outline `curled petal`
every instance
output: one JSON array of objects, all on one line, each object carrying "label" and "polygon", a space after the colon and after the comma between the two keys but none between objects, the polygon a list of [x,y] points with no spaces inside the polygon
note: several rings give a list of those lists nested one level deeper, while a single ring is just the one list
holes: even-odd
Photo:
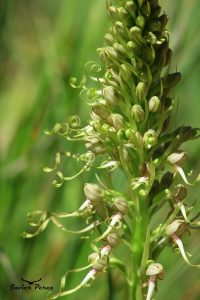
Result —
[{"label": "curled petal", "polygon": [[100,221],[96,221],[92,223],[88,226],[80,230],[76,231],[70,230],[64,227],[63,224],[58,221],[55,217],[51,216],[51,220],[55,226],[62,230],[63,231],[69,233],[76,234],[80,234],[88,232],[94,229],[102,223]]},{"label": "curled petal", "polygon": [[[101,95],[102,97],[102,92],[95,89],[95,88],[91,88],[87,90],[87,97],[92,100],[96,100],[95,99],[97,100]],[[95,78],[92,78],[92,79],[96,81]]]},{"label": "curled petal", "polygon": [[40,224],[38,228],[34,233],[30,233],[24,232],[21,234],[22,237],[27,238],[31,238],[38,235],[39,234],[46,229],[47,226],[50,220],[50,218],[47,218],[45,221]]},{"label": "curled petal", "polygon": [[178,237],[174,237],[173,239],[174,241],[177,245],[184,260],[187,264],[193,267],[200,268],[200,265],[197,265],[191,264],[187,257],[182,241]]},{"label": "curled petal", "polygon": [[81,124],[81,121],[79,116],[73,115],[75,116],[71,116],[68,118],[68,122],[67,122],[69,126],[70,130],[74,130],[75,129],[80,128]]},{"label": "curled petal", "polygon": [[82,212],[87,209],[90,208],[91,208],[92,210],[93,206],[90,200],[88,199],[80,206],[79,211],[80,212]]},{"label": "curled petal", "polygon": [[62,136],[66,136],[68,132],[68,124],[64,123],[56,123],[53,128],[52,130],[46,130],[45,133],[47,135],[53,135],[57,134]]},{"label": "curled petal", "polygon": [[98,167],[98,169],[109,169],[110,172],[114,171],[116,169],[120,166],[120,162],[118,161],[107,161],[109,162],[105,162]]},{"label": "curled petal", "polygon": [[66,181],[71,180],[75,178],[81,174],[86,171],[89,171],[95,159],[95,156],[93,152],[90,151],[83,154],[72,154],[69,152],[57,152],[55,158],[55,162],[54,167],[50,168],[46,166],[44,167],[43,168],[44,171],[48,173],[58,170],[60,166],[61,160],[61,154],[65,156],[66,157],[71,157],[77,160],[77,162],[81,161],[85,163],[85,164],[81,170],[74,175],[68,177],[63,175],[63,174],[61,171],[57,171],[56,174],[58,176],[59,180],[58,179],[53,181],[52,183],[56,188],[61,187],[65,180]]},{"label": "curled petal", "polygon": [[122,225],[122,215],[119,213],[115,214],[115,215],[111,217],[111,221],[109,226],[105,232],[100,236],[93,241],[92,243],[92,247],[96,252],[96,248],[95,244],[101,240],[102,240],[115,228],[120,228]]},{"label": "curled petal", "polygon": [[46,211],[39,210],[33,211],[35,212],[28,213],[28,221],[31,226],[39,226],[49,215],[59,218],[64,218],[77,217],[85,214],[85,211],[92,210],[93,207],[90,200],[87,199],[79,208],[78,210],[72,213],[62,212],[52,212],[50,213]]},{"label": "curled petal", "polygon": [[61,213],[51,213],[52,216],[59,218],[64,218],[77,217],[81,215],[78,211],[76,211],[72,213],[59,212]]},{"label": "curled petal", "polygon": [[57,171],[56,174],[59,178],[59,180],[55,180],[51,183],[57,188],[63,185],[64,181],[68,181],[73,179],[77,177],[81,174],[86,171],[89,171],[92,165],[94,157],[89,155],[87,156],[85,155],[83,159],[85,160],[85,164],[81,170],[74,175],[70,177],[64,176],[62,172],[61,171]]},{"label": "curled petal", "polygon": [[182,202],[180,205],[180,209],[183,216],[183,217],[187,223],[191,223],[187,216],[184,204]]},{"label": "curled petal", "polygon": [[82,160],[89,166],[94,162],[95,158],[95,156],[93,152],[90,151],[88,152],[82,156]]},{"label": "curled petal", "polygon": [[180,166],[176,165],[175,164],[175,168],[178,173],[179,173],[183,180],[187,185],[193,185],[198,182],[200,181],[200,174],[198,175],[196,179],[195,179],[193,183],[190,183],[187,178],[183,170]]},{"label": "curled petal", "polygon": [[102,66],[93,61],[90,61],[85,64],[86,70],[87,72],[88,70],[89,75],[90,75],[94,76],[100,72],[101,72],[102,67],[100,67]]},{"label": "curled petal", "polygon": [[[29,223],[31,226],[38,227],[36,231],[34,233],[30,233],[24,232],[21,234],[22,237],[27,238],[31,238],[38,235],[45,230],[49,222],[52,221],[54,225],[63,231],[68,233],[77,234],[82,234],[93,230],[102,223],[100,221],[96,221],[90,224],[84,228],[80,230],[74,231],[75,230],[70,230],[64,227],[65,226],[56,219],[59,218],[63,218],[75,216],[79,216],[81,214],[76,213],[70,214],[60,213],[52,213],[50,214],[46,212],[43,212],[42,216],[40,217],[40,221],[36,222],[31,220]],[[38,213],[41,211],[37,211],[31,214]]]},{"label": "curled petal", "polygon": [[95,280],[95,276],[97,272],[95,269],[91,269],[84,278],[81,283],[71,290],[65,291],[62,290],[64,289],[66,284],[66,280],[67,276],[71,273],[75,273],[83,271],[91,267],[91,265],[88,265],[88,266],[81,268],[80,268],[73,270],[68,271],[62,278],[61,281],[60,292],[56,293],[58,294],[51,295],[49,296],[48,300],[56,299],[59,297],[63,297],[71,294],[75,292],[84,287],[86,287],[90,286],[91,282]]},{"label": "curled petal", "polygon": [[61,162],[60,158],[60,154],[58,151],[55,156],[55,163],[53,168],[50,168],[46,166],[43,167],[43,171],[47,173],[50,173],[56,170],[60,167],[60,162]]},{"label": "curled petal", "polygon": [[92,211],[93,207],[90,203],[88,206],[88,204],[84,202],[82,206],[76,211],[72,213],[61,212],[57,213],[56,211],[56,213],[52,212],[51,215],[58,218],[65,218],[78,217],[88,215],[94,214],[93,213]]},{"label": "curled petal", "polygon": [[148,185],[149,183],[150,182],[148,177],[143,176],[143,177],[133,179],[131,182],[131,186],[132,190],[135,190],[142,185]]},{"label": "curled petal", "polygon": [[41,225],[41,223],[43,223],[46,219],[48,215],[48,212],[40,210],[38,210],[28,213],[27,218],[28,216],[28,222],[32,227],[36,226],[36,227]]},{"label": "curled petal", "polygon": [[73,86],[71,87],[76,89],[83,88],[86,82],[86,78],[87,77],[83,76],[79,84],[77,78],[73,77],[70,78],[70,85]]},{"label": "curled petal", "polygon": [[148,290],[146,300],[151,300],[152,298],[155,287],[155,281],[154,281],[150,279],[149,282],[148,286]]}]

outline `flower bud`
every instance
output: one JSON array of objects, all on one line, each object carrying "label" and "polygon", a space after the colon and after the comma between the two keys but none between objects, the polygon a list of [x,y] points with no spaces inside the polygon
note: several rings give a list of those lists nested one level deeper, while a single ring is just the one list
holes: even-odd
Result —
[{"label": "flower bud", "polygon": [[179,153],[173,153],[167,157],[167,160],[170,164],[175,165],[181,165],[186,161],[187,157],[187,156],[186,152],[181,152]]},{"label": "flower bud", "polygon": [[149,2],[147,0],[142,7],[141,10],[142,14],[146,17],[149,17],[151,13],[151,7]]},{"label": "flower bud", "polygon": [[109,244],[112,248],[116,248],[118,245],[120,241],[119,235],[115,232],[111,232],[109,235],[108,233],[107,240]]},{"label": "flower bud", "polygon": [[147,163],[144,163],[140,165],[139,168],[139,173],[141,176],[142,177],[149,178],[150,177],[149,166]]},{"label": "flower bud", "polygon": [[144,0],[137,0],[137,1],[139,5],[140,8],[143,4],[144,2]]},{"label": "flower bud", "polygon": [[156,145],[157,141],[157,135],[155,131],[151,129],[150,129],[146,132],[145,133],[143,137],[143,141],[146,149],[150,149],[151,148],[155,145]]},{"label": "flower bud", "polygon": [[172,108],[173,102],[172,98],[166,97],[164,99],[164,109],[166,110],[170,110]]},{"label": "flower bud", "polygon": [[127,20],[129,16],[128,13],[123,7],[119,7],[117,10],[118,14],[119,14],[119,18],[125,21]]},{"label": "flower bud", "polygon": [[183,201],[187,196],[187,190],[185,186],[181,184],[180,184],[176,186],[175,185],[172,195],[174,202],[179,203]]},{"label": "flower bud", "polygon": [[152,8],[156,8],[159,4],[158,5],[158,0],[151,0],[150,3],[151,1],[151,6]]},{"label": "flower bud", "polygon": [[124,160],[127,164],[130,163],[130,157],[127,149],[124,147],[122,151],[122,153]]},{"label": "flower bud", "polygon": [[132,27],[131,27],[130,31],[131,39],[134,41],[140,46],[144,44],[146,44],[146,42],[142,35],[142,31],[141,28],[140,28],[136,26]]},{"label": "flower bud", "polygon": [[121,78],[125,81],[133,80],[132,79],[132,73],[129,67],[125,64],[121,64],[120,68],[120,72]]},{"label": "flower bud", "polygon": [[99,261],[93,264],[93,268],[97,271],[101,272],[102,271],[107,267],[108,263],[108,257],[106,256],[104,256],[100,258]]},{"label": "flower bud", "polygon": [[120,20],[118,19],[125,20],[128,18],[128,12],[122,7],[120,7],[116,8],[115,6],[111,6],[108,8],[108,12],[111,17],[115,20]]},{"label": "flower bud", "polygon": [[146,275],[149,276],[155,276],[159,279],[163,279],[163,266],[159,263],[151,263],[148,267],[146,271]]},{"label": "flower bud", "polygon": [[117,54],[114,49],[113,47],[109,46],[105,48],[105,52],[106,58],[111,59],[109,60],[117,59]]},{"label": "flower bud", "polygon": [[138,131],[133,130],[133,129],[130,128],[126,130],[125,134],[127,138],[128,139],[129,139],[132,144],[137,148],[141,148],[139,149],[143,148],[143,139],[141,135]]},{"label": "flower bud", "polygon": [[114,88],[118,88],[119,86],[120,78],[118,74],[112,69],[110,69],[106,71],[105,76],[106,81],[108,86],[112,86]]},{"label": "flower bud", "polygon": [[92,136],[90,137],[88,137],[90,143],[94,145],[100,143],[100,142],[99,138],[94,136],[95,137]]},{"label": "flower bud", "polygon": [[176,129],[177,136],[178,134],[182,143],[193,138],[197,135],[198,130],[197,128],[193,128],[190,126],[182,126]]},{"label": "flower bud", "polygon": [[93,253],[91,253],[88,257],[88,262],[93,264],[94,263],[99,260],[99,254],[95,252]]},{"label": "flower bud", "polygon": [[112,77],[115,81],[115,82],[119,83],[120,82],[120,78],[118,72],[115,72],[117,71],[111,68],[110,71],[110,73]]},{"label": "flower bud", "polygon": [[101,257],[96,253],[93,253],[89,255],[88,260],[91,263],[93,268],[97,271],[99,271],[99,272],[104,270],[108,263],[108,257],[105,256]]},{"label": "flower bud", "polygon": [[95,111],[91,111],[90,115],[92,120],[90,123],[91,126],[95,128],[96,127],[92,125],[96,123],[94,122],[98,122],[99,124],[100,118],[100,117],[93,112]]},{"label": "flower bud", "polygon": [[86,183],[84,187],[84,191],[86,198],[90,200],[92,202],[98,201],[102,199],[103,195],[103,191],[102,190],[99,186],[99,185],[96,184]]},{"label": "flower bud", "polygon": [[141,74],[144,62],[140,59],[137,61],[133,58],[131,60],[132,67],[133,65],[134,73],[135,75],[140,78],[142,76]]},{"label": "flower bud", "polygon": [[136,55],[138,55],[140,53],[140,49],[137,43],[133,41],[128,41],[127,44],[128,49],[129,49]]},{"label": "flower bud", "polygon": [[159,21],[160,21],[162,26],[162,30],[164,30],[168,22],[169,18],[165,13],[163,14],[159,17]]},{"label": "flower bud", "polygon": [[170,236],[174,234],[178,235],[176,236],[181,236],[183,234],[187,231],[187,225],[183,220],[177,219],[175,220],[170,224],[166,227],[166,233],[169,237]]},{"label": "flower bud", "polygon": [[171,119],[171,115],[168,115],[167,118],[166,117],[163,123],[162,130],[163,132],[167,130],[170,125]]},{"label": "flower bud", "polygon": [[129,207],[128,203],[126,199],[122,197],[116,197],[114,200],[113,207],[119,212],[124,215],[128,214],[129,208]]},{"label": "flower bud", "polygon": [[115,6],[111,6],[108,8],[108,12],[109,16],[110,16],[114,19],[118,18],[117,17],[117,8]]},{"label": "flower bud", "polygon": [[139,15],[136,19],[136,25],[142,29],[144,28],[146,22],[145,18],[141,15]]},{"label": "flower bud", "polygon": [[105,105],[100,104],[96,104],[92,107],[92,111],[98,116],[102,119],[104,120],[108,120],[107,119],[109,115],[109,113]]},{"label": "flower bud", "polygon": [[167,51],[165,62],[165,66],[168,66],[170,64],[172,56],[173,53],[171,49],[169,48]]},{"label": "flower bud", "polygon": [[154,63],[155,57],[155,51],[154,47],[153,47],[147,46],[149,47],[144,47],[143,50],[143,55],[142,55],[144,60],[148,65],[152,65],[153,61]]},{"label": "flower bud", "polygon": [[106,41],[107,42],[111,45],[113,45],[113,44],[115,41],[112,35],[113,34],[107,33],[104,37]]},{"label": "flower bud", "polygon": [[146,83],[140,82],[139,82],[136,88],[136,95],[139,101],[141,102],[145,100],[147,96],[148,92],[147,88],[145,84]]},{"label": "flower bud", "polygon": [[[113,105],[111,106],[116,106],[118,103],[118,94],[116,90],[111,86],[107,86],[103,89],[103,93],[104,97],[108,104]],[[107,117],[108,119],[108,116]]]},{"label": "flower bud", "polygon": [[94,146],[93,146],[90,148],[93,153],[98,154],[104,154],[106,152],[106,148],[101,144],[99,144]]},{"label": "flower bud", "polygon": [[107,60],[106,48],[105,50],[105,48],[97,48],[97,52],[101,61],[104,62],[108,61]]},{"label": "flower bud", "polygon": [[181,73],[177,72],[176,73],[170,74],[169,74],[164,82],[164,89],[168,89],[166,90],[172,89],[175,85],[176,87],[177,83],[181,80]]},{"label": "flower bud", "polygon": [[160,99],[156,96],[154,96],[150,99],[149,104],[149,111],[153,112],[157,112],[160,107]]},{"label": "flower bud", "polygon": [[[155,5],[151,3],[151,17],[154,18],[158,18],[160,14],[162,9],[161,8],[158,4]],[[154,0],[154,2],[158,2],[158,0]],[[152,0],[150,1],[153,2]]]},{"label": "flower bud", "polygon": [[91,149],[92,145],[90,142],[86,142],[85,145],[87,149]]},{"label": "flower bud", "polygon": [[140,122],[144,121],[145,116],[145,112],[144,111],[140,105],[135,104],[132,108],[131,113],[132,111],[132,116],[136,122]]},{"label": "flower bud", "polygon": [[159,22],[156,18],[156,20],[151,22],[150,24],[149,22],[149,27],[150,31],[156,32],[161,30],[161,22]]},{"label": "flower bud", "polygon": [[152,45],[156,44],[157,40],[156,34],[155,36],[152,32],[148,32],[146,38],[146,39],[148,42],[149,43]]},{"label": "flower bud", "polygon": [[137,6],[135,2],[131,1],[127,1],[125,4],[125,7],[126,9],[131,15],[134,19],[136,18],[137,8]]},{"label": "flower bud", "polygon": [[118,43],[114,43],[113,47],[116,52],[119,56],[126,57],[127,57],[127,53],[126,49],[122,45]]},{"label": "flower bud", "polygon": [[99,139],[98,135],[93,135],[93,134],[91,135],[87,135],[84,139],[86,148],[87,148],[93,152],[94,153],[99,154],[103,154],[105,151],[106,150],[104,145],[103,145],[101,140]]},{"label": "flower bud", "polygon": [[118,34],[123,36],[127,34],[126,32],[126,28],[124,24],[122,24],[124,23],[120,21],[116,21],[114,24],[113,28],[113,32],[115,35],[119,35]]},{"label": "flower bud", "polygon": [[108,123],[118,131],[124,127],[124,123],[123,118],[120,114],[114,113],[116,114],[111,114],[108,118]]},{"label": "flower bud", "polygon": [[116,145],[115,147],[114,145],[112,153],[114,157],[116,160],[117,161],[119,161],[120,160],[119,149]]}]

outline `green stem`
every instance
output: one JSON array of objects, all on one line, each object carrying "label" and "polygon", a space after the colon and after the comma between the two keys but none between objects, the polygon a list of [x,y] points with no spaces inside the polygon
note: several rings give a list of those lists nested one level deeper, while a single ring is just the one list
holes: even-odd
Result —
[{"label": "green stem", "polygon": [[114,297],[115,291],[112,278],[112,274],[110,270],[108,272],[108,283],[109,289],[108,300],[114,300]]},{"label": "green stem", "polygon": [[136,216],[133,230],[134,230],[132,244],[133,257],[132,276],[133,274],[132,281],[131,293],[130,300],[143,300],[143,296],[142,285],[144,281],[144,278],[146,266],[146,262],[149,258],[150,236],[149,221],[149,217],[147,207],[147,198],[139,196],[139,211]]}]

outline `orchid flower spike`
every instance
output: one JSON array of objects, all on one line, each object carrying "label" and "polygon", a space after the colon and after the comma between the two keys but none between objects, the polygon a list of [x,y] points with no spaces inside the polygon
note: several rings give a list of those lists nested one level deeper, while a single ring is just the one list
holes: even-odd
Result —
[{"label": "orchid flower spike", "polygon": [[[66,233],[76,233],[83,234],[92,232],[91,243],[92,252],[89,256],[89,266],[71,272],[90,269],[80,284],[73,289],[66,292],[64,287],[65,279],[62,280],[60,292],[51,299],[69,295],[92,283],[99,272],[105,272],[110,264],[116,267],[123,273],[131,289],[131,299],[144,299],[142,278],[148,277],[148,288],[146,300],[151,300],[154,294],[157,281],[163,277],[163,269],[162,265],[152,260],[164,250],[169,236],[179,249],[182,256],[186,263],[199,268],[200,265],[192,265],[189,261],[184,249],[181,237],[188,229],[188,225],[200,224],[190,222],[187,215],[189,210],[184,204],[187,194],[187,188],[178,181],[184,181],[185,185],[191,185],[200,180],[200,174],[193,183],[189,182],[183,168],[187,155],[185,151],[180,150],[183,143],[198,137],[199,129],[188,126],[182,126],[171,130],[172,110],[176,105],[172,90],[181,79],[181,74],[176,71],[170,74],[172,51],[169,44],[169,33],[167,29],[168,16],[163,12],[158,0],[104,0],[107,4],[107,8],[110,19],[110,27],[105,36],[105,46],[97,49],[102,65],[91,61],[85,65],[87,76],[83,76],[79,83],[76,78],[71,78],[71,87],[80,89],[80,96],[86,98],[91,109],[84,127],[78,116],[71,116],[63,123],[57,123],[51,131],[47,131],[48,136],[56,134],[66,142],[66,151],[56,152],[54,166],[42,168],[47,173],[55,172],[56,178],[53,182],[54,186],[58,188],[67,181],[73,179],[82,174],[93,170],[98,182],[94,183],[85,182],[83,192],[84,202],[74,213],[53,213],[39,210],[29,215],[29,224],[37,229],[34,233],[24,233],[24,237],[32,237],[44,231],[50,222]],[[61,222],[64,218],[85,217],[87,226],[79,231],[68,230]],[[80,164],[76,172],[72,172],[71,176],[63,174],[62,160],[63,156],[68,159],[73,159]],[[121,240],[125,243],[129,257],[128,263],[118,258],[123,251],[117,251],[115,258],[113,249],[119,245]],[[166,216],[155,229],[151,228],[157,221],[156,213],[165,205],[166,201],[170,203]],[[74,142],[73,153],[68,151],[70,142]],[[81,147],[75,146],[75,142],[82,143]],[[182,219],[177,219],[180,214]]]}]

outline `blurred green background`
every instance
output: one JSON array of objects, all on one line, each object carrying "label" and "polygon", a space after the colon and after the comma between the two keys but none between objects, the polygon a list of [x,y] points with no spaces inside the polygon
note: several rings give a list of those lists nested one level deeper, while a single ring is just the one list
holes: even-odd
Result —
[{"label": "blurred green background", "polygon": [[[80,77],[84,72],[84,64],[89,60],[97,60],[96,49],[103,44],[103,37],[109,24],[104,0],[1,0],[0,5],[0,120],[0,158],[1,162],[0,203],[0,300],[36,300],[45,299],[46,292],[9,292],[9,283],[21,284],[20,276],[33,281],[41,277],[43,284],[58,288],[61,276],[69,269],[86,264],[89,242],[61,232],[50,225],[47,230],[38,237],[28,240],[21,238],[20,233],[27,229],[26,213],[36,209],[43,209],[53,211],[73,211],[85,200],[82,189],[84,182],[89,181],[95,174],[88,174],[66,183],[61,189],[56,189],[50,184],[54,176],[43,173],[40,167],[42,163],[54,164],[54,153],[59,150],[77,151],[77,145],[67,143],[60,138],[44,136],[44,130],[52,128],[55,123],[64,121],[70,114],[78,114],[85,122],[88,117],[89,108],[84,101],[79,99],[78,92],[69,86],[69,78],[74,75]],[[200,0],[160,1],[170,18],[169,29],[171,36],[171,45],[174,50],[172,71],[177,69],[182,72],[183,79],[176,90],[175,96],[179,99],[178,114],[175,125],[182,124],[200,127],[200,78],[200,46],[199,39],[200,15]],[[200,300],[200,272],[186,266],[177,254],[173,254],[169,247],[159,260],[165,263],[166,269],[165,281],[160,283],[156,299],[187,300]],[[100,276],[93,286],[67,298],[73,300],[83,297],[96,300],[123,299],[123,294],[117,284],[113,284],[113,296],[109,291],[109,275]],[[190,158],[190,168],[195,167],[200,172],[199,152],[200,148],[200,141],[189,142],[186,148]],[[194,260],[200,262],[200,236],[195,232],[192,238],[188,239],[188,248],[194,255]],[[65,172],[68,176],[78,171],[78,166],[69,160],[64,165]],[[84,275],[71,276],[67,285],[72,288]],[[198,188],[190,191],[190,201],[198,200]],[[77,220],[69,223],[72,228],[80,228],[83,224]],[[119,273],[116,278],[121,281]]]}]

